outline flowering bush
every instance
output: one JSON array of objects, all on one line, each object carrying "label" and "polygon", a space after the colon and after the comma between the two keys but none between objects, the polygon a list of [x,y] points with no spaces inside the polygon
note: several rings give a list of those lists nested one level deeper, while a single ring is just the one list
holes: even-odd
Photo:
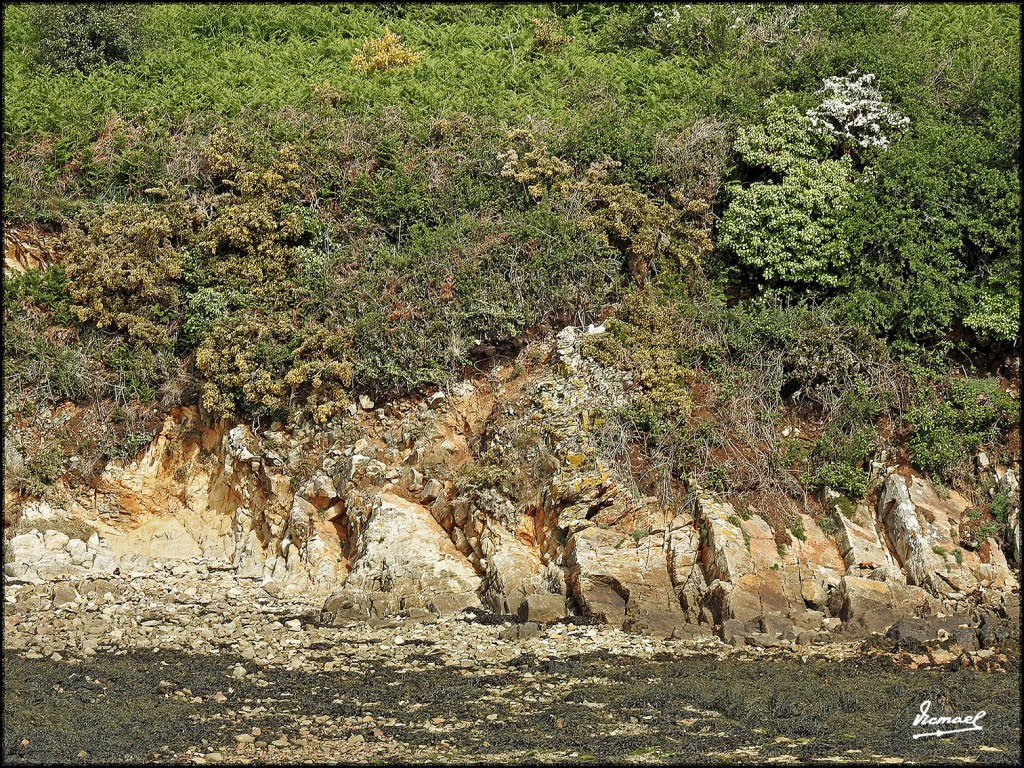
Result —
[{"label": "flowering bush", "polygon": [[778,284],[809,284],[827,287],[836,287],[852,257],[843,221],[853,201],[853,184],[848,180],[853,172],[850,159],[845,157],[839,160],[825,160],[819,163],[807,161],[791,168],[780,183],[756,183],[746,188],[737,189],[719,228],[720,245],[733,251],[743,265],[759,270],[767,281]]},{"label": "flowering bush", "polygon": [[850,261],[851,254],[843,219],[854,200],[853,165],[850,156],[833,159],[825,158],[832,136],[815,136],[809,118],[774,98],[769,100],[766,123],[738,130],[735,147],[748,166],[766,168],[781,177],[780,181],[758,181],[746,187],[734,187],[730,203],[722,219],[719,230],[719,244],[736,254],[741,264],[759,271],[769,283],[793,286],[801,283],[835,288]]},{"label": "flowering bush", "polygon": [[567,187],[572,171],[571,166],[560,158],[551,154],[544,142],[537,139],[530,132],[523,130],[515,130],[508,133],[507,140],[522,149],[522,155],[514,146],[496,157],[504,163],[501,173],[502,178],[511,179],[524,185],[529,195],[536,200],[542,199],[550,192],[560,193]]},{"label": "flowering bush", "polygon": [[854,79],[857,74],[856,69],[844,77],[831,77],[825,80],[822,88],[815,93],[824,97],[820,104],[807,112],[815,131],[820,134],[833,137],[845,144],[853,143],[861,147],[887,147],[891,140],[885,131],[895,133],[903,131],[910,124],[910,118],[901,114],[894,108],[884,103],[881,92],[873,84],[876,75],[868,73]]},{"label": "flowering bush", "polygon": [[362,49],[354,54],[351,60],[351,66],[359,71],[370,75],[408,67],[420,61],[423,57],[423,53],[413,52],[402,44],[399,36],[386,27],[381,38],[373,38],[365,41]]},{"label": "flowering bush", "polygon": [[532,18],[532,33],[534,44],[537,48],[548,52],[556,50],[567,43],[572,41],[572,37],[560,33],[558,22],[554,19],[542,20],[538,18]]}]

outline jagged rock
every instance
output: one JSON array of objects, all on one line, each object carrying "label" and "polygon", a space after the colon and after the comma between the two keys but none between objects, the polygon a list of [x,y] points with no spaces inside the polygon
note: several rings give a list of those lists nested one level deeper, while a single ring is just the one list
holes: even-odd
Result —
[{"label": "jagged rock", "polygon": [[499,525],[488,523],[484,530],[480,546],[484,558],[483,567],[484,572],[481,584],[481,597],[484,604],[494,613],[518,615],[524,602],[529,596],[547,592],[544,581],[544,567],[537,552],[526,545],[511,532]]},{"label": "jagged rock", "polygon": [[109,574],[113,574],[118,567],[118,563],[112,556],[102,553],[97,553],[92,563],[92,570],[97,573]]},{"label": "jagged rock", "polygon": [[108,593],[115,595],[120,594],[121,590],[115,583],[105,579],[92,579],[84,582],[79,586],[79,592],[84,596],[102,596]]},{"label": "jagged rock", "polygon": [[718,635],[724,642],[731,644],[736,644],[737,638],[744,638],[749,633],[757,630],[757,625],[745,622],[741,620],[733,618],[729,618],[722,621],[719,628]]},{"label": "jagged rock", "polygon": [[894,474],[887,477],[879,503],[879,515],[907,575],[907,583],[926,587],[935,595],[953,595],[967,593],[981,586],[1007,590],[1017,584],[1002,555],[991,548],[984,548],[984,556],[959,549],[959,524],[970,504],[955,492],[949,492],[948,498],[940,498],[932,486],[915,476],[908,485],[901,476]]},{"label": "jagged rock", "polygon": [[670,639],[686,641],[705,639],[714,636],[714,628],[706,624],[688,623],[681,625],[677,625],[674,629]]},{"label": "jagged rock", "polygon": [[663,537],[655,535],[645,537],[636,542],[631,537],[613,530],[590,527],[571,534],[566,547],[566,559],[569,569],[569,582],[573,596],[587,615],[630,631],[669,637],[676,626],[687,622],[681,609],[668,573]]},{"label": "jagged rock", "polygon": [[250,462],[257,458],[248,447],[251,437],[250,431],[243,425],[237,425],[229,431],[226,443],[226,459],[242,462]]},{"label": "jagged rock", "polygon": [[365,490],[373,486],[379,486],[384,482],[387,466],[382,462],[357,452],[351,456],[348,465],[347,472],[344,479],[358,490]]},{"label": "jagged rock", "polygon": [[761,632],[769,636],[776,637],[780,637],[786,632],[794,629],[794,622],[777,615],[768,615],[759,617],[759,627]]},{"label": "jagged rock", "polygon": [[716,623],[732,618],[751,622],[763,615],[777,615],[794,619],[809,609],[822,610],[845,568],[834,543],[825,536],[809,517],[802,516],[804,541],[795,540],[784,556],[775,543],[771,528],[758,514],[741,521],[729,504],[704,493],[697,503],[705,539],[702,556],[704,570],[712,581],[703,596],[703,607]]},{"label": "jagged rock", "polygon": [[894,565],[891,556],[881,540],[868,507],[861,505],[857,505],[854,521],[837,511],[832,511],[832,518],[837,525],[836,540],[841,554],[850,572],[856,575],[863,570],[870,571],[880,567]]},{"label": "jagged rock", "polygon": [[945,563],[932,549],[940,541],[948,541],[948,521],[945,535],[924,514],[920,514],[911,496],[904,478],[894,473],[886,479],[879,502],[879,516],[906,572],[908,584],[930,587],[933,591],[945,593],[957,591],[957,587],[942,579],[937,579],[936,574],[945,568]]},{"label": "jagged rock", "polygon": [[[149,558],[162,560],[185,559],[203,556],[203,551],[181,522],[174,518],[150,518],[128,534],[117,536],[108,536],[108,546],[111,554],[117,557],[130,552]],[[82,551],[85,551],[85,543],[81,542]]]},{"label": "jagged rock", "polygon": [[61,520],[67,520],[71,517],[67,510],[57,507],[52,507],[48,502],[41,500],[31,500],[26,503],[23,508],[20,517],[23,522],[32,521]]},{"label": "jagged rock", "polygon": [[939,617],[910,617],[902,619],[890,627],[885,634],[886,639],[896,644],[896,646],[917,653],[926,646],[935,646],[951,641],[964,650],[973,651],[979,648],[977,623],[964,616],[953,616]]},{"label": "jagged rock", "polygon": [[[738,579],[735,583],[716,580],[710,585],[705,597],[705,604],[717,623],[729,618],[739,619],[743,621],[756,621],[762,614],[773,613],[788,616],[793,610],[792,602],[786,596],[781,574],[776,571],[767,571],[762,573],[748,573]],[[794,582],[790,589],[799,589],[799,584]],[[797,575],[790,573],[790,578],[795,580]],[[799,608],[803,610],[802,599]]]},{"label": "jagged rock", "polygon": [[734,582],[753,570],[753,562],[741,527],[731,505],[726,502],[702,496],[699,502],[701,520],[707,537],[702,553],[704,569],[710,579]]},{"label": "jagged rock", "polygon": [[1009,468],[1000,478],[996,488],[997,492],[1006,495],[1010,500],[1010,509],[1007,520],[1006,536],[1010,546],[1011,557],[1019,569],[1021,565],[1020,499],[1020,488],[1017,473]]},{"label": "jagged rock", "polygon": [[798,633],[796,640],[796,645],[803,646],[827,642],[830,638],[827,632],[811,630],[805,630]]},{"label": "jagged rock", "polygon": [[481,606],[476,593],[480,586],[480,578],[465,557],[454,546],[444,531],[425,507],[392,494],[382,494],[372,509],[357,543],[358,551],[351,571],[341,589],[328,600],[329,604],[358,606],[369,615],[382,616],[413,608],[426,608],[443,615],[449,615],[470,606]]},{"label": "jagged rock", "polygon": [[318,472],[311,477],[304,486],[300,494],[298,495],[315,506],[317,501],[322,501],[325,506],[338,497],[338,492],[332,479],[325,474]]},{"label": "jagged rock", "polygon": [[301,544],[307,541],[311,532],[313,519],[317,511],[315,506],[300,495],[295,495],[289,514],[287,529],[289,537],[293,537],[295,541]]},{"label": "jagged rock", "polygon": [[694,527],[692,518],[686,515],[676,515],[672,521],[666,539],[668,554],[667,564],[671,581],[679,602],[689,622],[696,623],[699,617],[703,596],[707,589],[707,583],[700,562],[700,534]]}]

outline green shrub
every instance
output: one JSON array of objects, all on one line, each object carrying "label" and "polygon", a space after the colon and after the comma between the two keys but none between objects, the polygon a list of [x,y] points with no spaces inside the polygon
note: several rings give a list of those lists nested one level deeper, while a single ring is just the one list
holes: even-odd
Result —
[{"label": "green shrub", "polygon": [[103,357],[106,366],[119,378],[113,386],[115,402],[125,406],[136,400],[145,405],[151,403],[162,386],[172,380],[179,363],[172,351],[166,348],[153,349],[144,344],[139,343],[131,344],[119,343]]},{"label": "green shrub", "polygon": [[997,379],[970,379],[952,378],[940,392],[927,391],[919,397],[920,403],[906,415],[913,429],[909,442],[910,456],[914,464],[923,470],[947,477],[953,466],[970,461],[975,450],[1001,430],[1014,427],[1020,419],[1020,404],[1001,390]]},{"label": "green shrub", "polygon": [[38,408],[41,404],[60,405],[67,401],[81,402],[105,395],[105,382],[96,344],[77,340],[75,333],[48,333],[45,324],[39,320],[13,315],[4,319],[4,373],[5,393],[11,404],[24,399],[30,408]]},{"label": "green shrub", "polygon": [[658,434],[667,427],[677,425],[690,414],[692,403],[689,384],[692,372],[679,363],[679,346],[678,315],[671,306],[659,303],[651,291],[636,291],[627,297],[620,310],[619,317],[606,321],[607,332],[590,337],[584,341],[584,353],[603,364],[631,371],[641,393],[621,415],[652,434]]},{"label": "green shrub", "polygon": [[806,531],[805,531],[802,518],[796,517],[791,524],[790,529],[793,535],[802,542],[806,542]]},{"label": "green shrub", "polygon": [[244,297],[237,291],[222,291],[203,286],[190,295],[184,313],[184,321],[182,327],[182,339],[191,345],[198,345],[217,321],[244,304]]},{"label": "green shrub", "polygon": [[320,424],[338,416],[349,404],[348,389],[352,382],[353,366],[350,360],[351,336],[347,330],[333,330],[312,322],[298,328],[285,312],[273,312],[266,316],[255,315],[247,311],[237,311],[215,322],[197,349],[195,366],[204,376],[202,403],[206,411],[225,418],[245,414],[275,417],[306,413]]},{"label": "green shrub", "polygon": [[[1006,160],[1019,150],[1019,129],[1010,133],[994,121],[984,126],[947,117],[920,119],[897,149],[879,155],[848,218],[851,248],[859,256],[850,268],[850,284],[859,289],[849,302],[850,318],[877,333],[920,340],[940,336],[958,321],[988,340],[1011,340],[1018,334],[1020,255],[1020,223],[1018,206],[1009,202],[1021,196],[1018,169]],[[1002,106],[1020,119],[1019,86],[1013,86],[1018,94],[1015,106]]]},{"label": "green shrub", "polygon": [[836,500],[836,505],[839,509],[840,514],[850,520],[855,520],[856,512],[856,504],[849,498],[845,496],[841,496]]},{"label": "green shrub", "polygon": [[852,257],[844,220],[855,198],[852,160],[846,155],[837,160],[824,158],[826,147],[811,131],[810,120],[794,107],[785,107],[771,101],[768,123],[739,130],[735,147],[749,167],[767,169],[774,178],[744,186],[733,185],[728,207],[719,226],[719,246],[735,254],[740,264],[771,285],[791,288],[825,288],[839,286]]},{"label": "green shrub", "polygon": [[995,494],[990,503],[990,511],[994,519],[1001,524],[1006,525],[1008,517],[1012,504],[1010,497],[1006,492],[1000,491]]},{"label": "green shrub", "polygon": [[136,57],[146,43],[144,24],[148,9],[144,6],[116,3],[44,3],[29,7],[29,18],[38,35],[38,61],[61,72],[77,70],[87,72],[113,62],[128,61]]},{"label": "green shrub", "polygon": [[82,322],[91,321],[98,329],[111,328],[126,332],[129,338],[153,346],[167,344],[178,323],[179,305],[179,281],[184,260],[172,241],[175,230],[169,217],[158,209],[147,205],[111,203],[97,214],[84,217],[69,228],[62,239],[70,296],[70,309]]},{"label": "green shrub", "polygon": [[66,272],[58,264],[42,270],[32,268],[20,274],[15,273],[5,274],[3,284],[5,313],[21,311],[21,302],[28,297],[35,306],[48,311],[53,322],[59,325],[71,325],[75,320],[68,307],[70,297]]}]

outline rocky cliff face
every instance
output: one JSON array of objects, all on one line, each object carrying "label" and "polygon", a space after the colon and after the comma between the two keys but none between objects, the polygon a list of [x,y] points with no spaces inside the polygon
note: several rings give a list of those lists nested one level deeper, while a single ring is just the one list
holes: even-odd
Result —
[{"label": "rocky cliff face", "polygon": [[321,594],[326,621],[389,615],[448,615],[473,606],[535,622],[580,614],[631,631],[668,637],[713,633],[768,643],[781,636],[811,642],[836,630],[856,635],[882,630],[905,616],[965,615],[981,607],[1012,618],[1019,610],[1019,491],[1014,470],[995,470],[999,487],[1012,499],[1010,564],[993,538],[975,553],[959,549],[959,529],[971,504],[955,493],[941,495],[929,483],[896,466],[885,471],[877,504],[843,514],[837,506],[820,523],[802,518],[803,537],[779,548],[767,523],[756,514],[741,517],[726,500],[697,488],[678,501],[637,492],[632,470],[602,418],[631,398],[626,380],[579,354],[585,330],[569,327],[550,342],[528,346],[513,363],[426,399],[376,407],[365,399],[334,432],[254,432],[246,425],[205,422],[193,408],[174,409],[148,449],[133,462],[109,466],[90,493],[61,508],[30,502],[4,553],[8,580],[37,582],[102,573],[146,572],[155,562],[199,558],[228,565],[240,576],[259,580],[272,595]]}]

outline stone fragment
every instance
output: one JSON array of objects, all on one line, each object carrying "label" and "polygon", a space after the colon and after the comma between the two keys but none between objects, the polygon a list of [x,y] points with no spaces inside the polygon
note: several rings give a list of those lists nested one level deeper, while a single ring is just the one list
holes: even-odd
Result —
[{"label": "stone fragment", "polygon": [[52,604],[55,607],[70,603],[74,603],[78,596],[78,592],[72,584],[64,582],[55,585],[52,592]]},{"label": "stone fragment", "polygon": [[533,638],[539,637],[540,633],[540,629],[539,624],[532,622],[528,622],[523,624],[515,624],[499,631],[498,638],[502,640],[512,640],[521,641]]},{"label": "stone fragment", "polygon": [[444,491],[444,486],[439,480],[432,478],[426,481],[423,485],[423,490],[421,494],[421,499],[424,504],[429,504],[441,497]]}]

